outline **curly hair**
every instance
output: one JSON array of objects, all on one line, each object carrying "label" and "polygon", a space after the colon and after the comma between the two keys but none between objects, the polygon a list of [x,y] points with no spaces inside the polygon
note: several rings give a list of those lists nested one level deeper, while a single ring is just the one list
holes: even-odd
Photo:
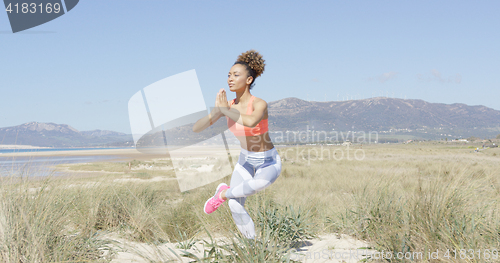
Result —
[{"label": "curly hair", "polygon": [[239,55],[236,61],[233,65],[240,64],[245,66],[248,72],[248,76],[252,76],[253,79],[249,89],[251,89],[254,85],[255,79],[261,75],[264,71],[265,67],[265,60],[263,59],[261,54],[260,54],[256,51],[252,49]]}]

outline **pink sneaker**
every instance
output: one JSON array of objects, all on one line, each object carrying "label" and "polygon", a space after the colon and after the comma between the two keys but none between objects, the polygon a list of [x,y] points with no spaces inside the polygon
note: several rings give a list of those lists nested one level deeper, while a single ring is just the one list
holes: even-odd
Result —
[{"label": "pink sneaker", "polygon": [[217,210],[217,208],[226,200],[221,199],[219,196],[220,192],[226,189],[231,188],[224,183],[220,183],[222,184],[219,184],[216,190],[215,195],[211,198],[207,200],[204,206],[204,211],[207,215],[208,214],[212,213]]}]

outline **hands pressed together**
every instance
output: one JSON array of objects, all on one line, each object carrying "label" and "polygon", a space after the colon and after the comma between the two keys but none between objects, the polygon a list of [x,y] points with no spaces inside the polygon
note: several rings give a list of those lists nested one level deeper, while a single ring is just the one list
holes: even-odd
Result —
[{"label": "hands pressed together", "polygon": [[228,106],[227,100],[226,93],[224,88],[221,88],[217,94],[215,104],[214,113],[217,114],[225,114],[220,110],[223,109],[229,109],[229,104]]}]

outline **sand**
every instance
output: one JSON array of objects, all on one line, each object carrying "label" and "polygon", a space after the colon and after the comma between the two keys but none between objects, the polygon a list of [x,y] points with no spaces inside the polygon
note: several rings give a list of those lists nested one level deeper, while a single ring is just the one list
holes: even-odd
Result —
[{"label": "sand", "polygon": [[[300,262],[338,263],[343,262],[350,263],[359,262],[367,257],[365,255],[373,255],[375,250],[366,249],[370,244],[353,238],[346,235],[330,234],[324,234],[306,242],[299,248],[290,250],[290,259]],[[103,239],[111,240],[115,243],[110,247],[117,252],[114,256],[111,262],[114,263],[164,261],[173,260],[173,262],[190,262],[194,260],[183,256],[182,258],[183,251],[189,252],[200,258],[203,256],[205,242],[202,240],[197,240],[193,247],[185,250],[178,248],[177,243],[167,243],[156,246],[144,243],[132,242],[119,237],[114,232],[101,237]],[[220,237],[215,238],[218,244],[230,242],[227,238]],[[211,240],[207,239],[208,243]]]}]

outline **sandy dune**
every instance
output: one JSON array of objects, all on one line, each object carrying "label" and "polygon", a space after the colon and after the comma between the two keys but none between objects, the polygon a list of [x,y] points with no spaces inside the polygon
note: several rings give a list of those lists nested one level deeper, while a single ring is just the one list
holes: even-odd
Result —
[{"label": "sandy dune", "polygon": [[[299,262],[350,263],[358,262],[364,259],[368,255],[374,253],[374,250],[365,249],[370,246],[365,242],[357,240],[346,235],[326,234],[306,242],[299,248],[295,250],[291,250],[290,259]],[[201,259],[203,255],[205,242],[199,240],[194,244],[192,248],[185,250],[178,248],[177,243],[167,243],[156,246],[143,243],[133,242],[127,240],[119,237],[115,234],[109,234],[101,238],[114,240],[115,244],[111,246],[117,253],[111,262],[116,263],[161,261],[175,260],[175,262],[190,262],[194,260],[181,256],[184,250],[195,255]],[[225,243],[230,240],[222,237],[215,238],[218,244]]]}]

